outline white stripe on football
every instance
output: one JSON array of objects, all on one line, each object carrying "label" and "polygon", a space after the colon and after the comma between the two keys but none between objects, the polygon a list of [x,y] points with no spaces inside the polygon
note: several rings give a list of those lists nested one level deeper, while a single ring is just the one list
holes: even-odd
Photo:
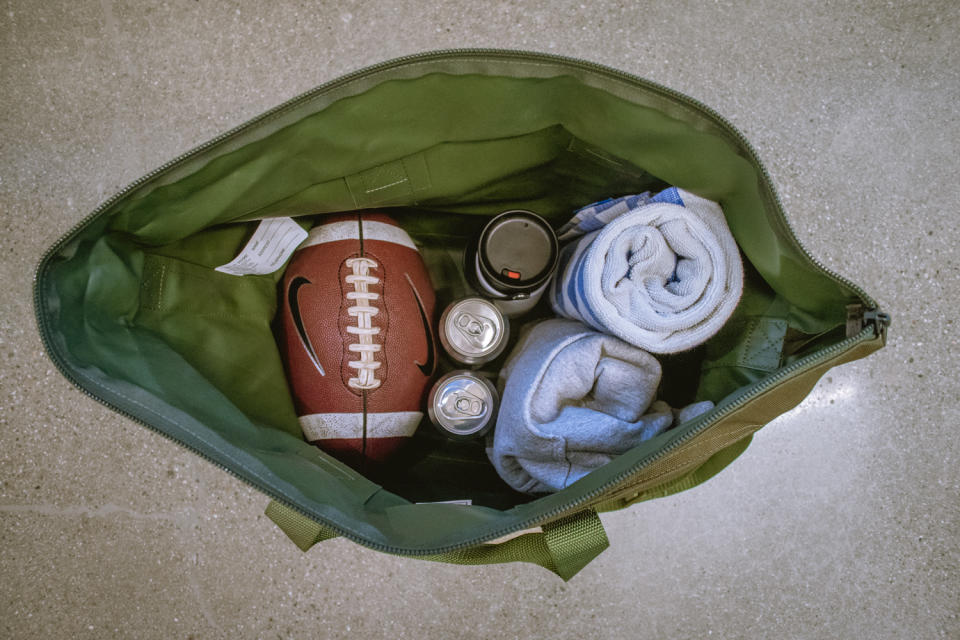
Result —
[{"label": "white stripe on football", "polygon": [[[299,416],[299,421],[307,440],[312,442],[327,439],[363,439],[363,425],[364,415],[360,413],[318,413]],[[367,438],[406,437],[412,436],[423,417],[422,412],[402,412],[367,413]]]},{"label": "white stripe on football", "polygon": [[[306,240],[300,245],[299,249],[321,244],[340,240],[359,239],[359,223],[354,220],[332,222],[318,225],[311,230]],[[416,250],[416,246],[410,237],[402,228],[382,222],[362,220],[364,240],[376,240],[398,244]]]}]

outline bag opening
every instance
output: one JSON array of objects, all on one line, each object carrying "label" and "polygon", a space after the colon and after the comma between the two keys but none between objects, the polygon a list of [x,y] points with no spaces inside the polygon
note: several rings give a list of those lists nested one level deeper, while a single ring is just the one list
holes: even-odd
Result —
[{"label": "bag opening", "polygon": [[[491,216],[510,208],[532,209],[558,227],[579,207],[604,198],[674,185],[720,203],[743,254],[746,278],[742,303],[722,331],[699,349],[664,358],[664,396],[674,404],[701,399],[722,400],[795,359],[844,339],[845,305],[858,300],[855,293],[814,266],[786,228],[768,181],[742,140],[707,113],[657,88],[565,64],[464,58],[398,66],[362,74],[253,123],[144,181],[78,230],[44,265],[38,283],[40,312],[51,349],[80,385],[256,484],[366,539],[380,544],[431,548],[553,508],[600,484],[615,471],[604,468],[564,492],[536,500],[512,490],[498,478],[479,444],[442,442],[428,423],[421,426],[411,448],[374,483],[303,442],[270,325],[277,310],[276,275],[235,277],[212,270],[234,258],[262,217],[292,216],[307,227],[322,213],[385,207],[419,245],[437,289],[439,308],[468,291],[459,267],[465,241]],[[472,498],[473,509],[413,502]],[[667,438],[657,437],[629,455],[635,459],[662,446]],[[424,514],[440,515],[422,527]],[[761,350],[751,336],[763,336]]]}]

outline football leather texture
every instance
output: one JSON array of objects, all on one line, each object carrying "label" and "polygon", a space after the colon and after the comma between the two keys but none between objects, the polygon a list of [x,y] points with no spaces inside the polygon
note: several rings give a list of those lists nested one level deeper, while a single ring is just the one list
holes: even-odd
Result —
[{"label": "football leather texture", "polygon": [[282,279],[281,312],[278,341],[302,430],[307,440],[356,469],[363,470],[387,459],[413,435],[423,417],[423,407],[436,367],[435,294],[424,262],[410,236],[385,213],[372,211],[323,216],[293,256]]}]

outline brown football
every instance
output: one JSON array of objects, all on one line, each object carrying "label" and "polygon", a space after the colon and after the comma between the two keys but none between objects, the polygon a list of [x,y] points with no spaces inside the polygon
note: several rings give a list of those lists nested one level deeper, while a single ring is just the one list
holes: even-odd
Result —
[{"label": "brown football", "polygon": [[359,470],[389,457],[414,433],[421,420],[424,400],[437,365],[434,323],[435,295],[424,261],[408,234],[383,212],[365,211],[324,216],[292,258],[283,277],[279,344],[285,363],[301,427],[307,440]]}]

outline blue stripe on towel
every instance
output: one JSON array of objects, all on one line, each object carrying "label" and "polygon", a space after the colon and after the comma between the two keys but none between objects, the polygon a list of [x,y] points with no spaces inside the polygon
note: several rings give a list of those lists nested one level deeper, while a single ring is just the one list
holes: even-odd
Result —
[{"label": "blue stripe on towel", "polygon": [[574,305],[580,319],[589,324],[597,323],[595,312],[590,306],[587,299],[585,290],[586,274],[586,263],[590,253],[590,249],[595,237],[583,238],[578,245],[584,244],[583,248],[574,265],[571,269],[567,294],[570,300]]},{"label": "blue stripe on towel", "polygon": [[583,253],[577,259],[572,268],[571,268],[567,277],[567,288],[564,299],[565,307],[575,315],[579,317],[579,306],[577,300],[577,285],[580,275],[579,268]]},{"label": "blue stripe on towel", "polygon": [[673,204],[683,206],[685,205],[676,187],[671,187],[664,190],[654,196],[651,201],[655,202]]},{"label": "blue stripe on towel", "polygon": [[565,308],[563,297],[563,284],[565,276],[570,260],[574,253],[577,243],[574,242],[562,247],[558,259],[558,264],[550,290],[550,297],[552,305],[555,310],[560,310]]}]

